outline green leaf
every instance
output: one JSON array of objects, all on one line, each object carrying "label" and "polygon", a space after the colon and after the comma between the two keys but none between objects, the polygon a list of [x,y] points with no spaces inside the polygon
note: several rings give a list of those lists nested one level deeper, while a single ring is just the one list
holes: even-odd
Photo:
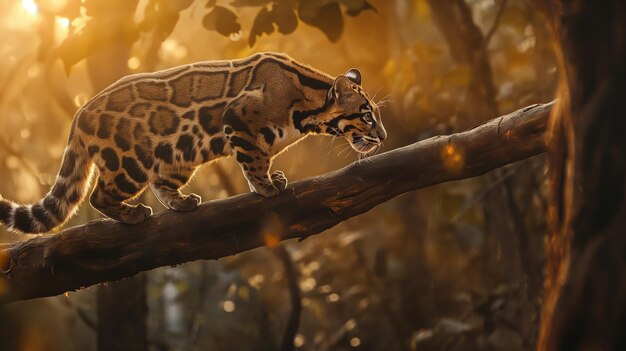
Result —
[{"label": "green leaf", "polygon": [[98,34],[93,25],[87,24],[81,31],[70,34],[60,45],[57,51],[60,58],[63,62],[66,74],[69,74],[72,66],[80,61],[94,51],[101,38]]},{"label": "green leaf", "polygon": [[332,42],[336,42],[341,36],[344,26],[342,13],[338,2],[320,1],[308,1],[302,0],[298,9],[298,13],[301,20],[307,24],[320,29],[327,37]]},{"label": "green leaf", "polygon": [[170,35],[174,29],[180,17],[179,9],[184,9],[184,4],[189,2],[189,0],[180,1],[179,7],[171,8],[168,4],[175,0],[166,0],[165,4],[162,0],[151,0],[146,5],[144,9],[144,20],[139,25],[139,29],[144,32],[150,31],[154,30],[159,37],[163,39]]},{"label": "green leaf", "polygon": [[284,1],[273,5],[271,13],[272,14],[274,23],[276,23],[279,32],[283,34],[289,34],[295,31],[298,24],[298,20],[293,5],[288,2]]},{"label": "green leaf", "polygon": [[179,12],[184,10],[191,6],[191,4],[195,1],[193,0],[167,0],[167,6],[170,11]]},{"label": "green leaf", "polygon": [[353,17],[358,16],[362,12],[366,10],[371,10],[377,12],[376,8],[372,4],[366,0],[340,0],[341,4],[347,7],[346,14]]},{"label": "green leaf", "polygon": [[214,30],[221,34],[221,35],[228,36],[232,34],[237,33],[241,30],[241,26],[238,22],[238,19],[235,13],[228,9],[224,7],[220,6],[215,6],[203,19],[203,26],[208,30]]},{"label": "green leaf", "polygon": [[274,28],[273,21],[274,19],[272,14],[267,7],[263,7],[256,16],[251,29],[249,40],[249,45],[253,47],[256,42],[256,38],[264,33],[269,35],[274,32]]},{"label": "green leaf", "polygon": [[230,3],[230,4],[235,7],[254,7],[265,6],[271,3],[273,1],[271,0],[235,0]]}]

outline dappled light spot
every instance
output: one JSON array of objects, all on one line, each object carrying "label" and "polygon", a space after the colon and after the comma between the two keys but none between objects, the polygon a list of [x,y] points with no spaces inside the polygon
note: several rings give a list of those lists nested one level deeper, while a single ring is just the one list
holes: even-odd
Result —
[{"label": "dappled light spot", "polygon": [[444,165],[444,167],[448,169],[457,171],[462,169],[465,163],[465,159],[463,151],[459,148],[452,144],[448,144],[443,147],[442,152],[442,158]]},{"label": "dappled light spot", "polygon": [[357,325],[356,320],[352,318],[353,319],[348,320],[344,325],[344,328],[349,331],[353,330],[355,329]]},{"label": "dappled light spot", "polygon": [[57,17],[56,20],[57,25],[64,29],[70,28],[69,27],[71,23],[69,19],[65,17]]},{"label": "dappled light spot", "polygon": [[130,57],[127,61],[127,67],[132,70],[136,70],[140,67],[141,63],[140,59],[138,57],[134,56],[132,57]]},{"label": "dappled light spot", "polygon": [[23,0],[22,3],[22,8],[29,14],[33,16],[34,16],[38,15],[39,11],[38,7],[34,0]]},{"label": "dappled light spot", "polygon": [[331,292],[332,290],[331,286],[327,284],[323,285],[318,288],[319,292],[324,293],[326,294]]},{"label": "dappled light spot", "polygon": [[73,101],[75,106],[78,107],[82,106],[88,101],[89,97],[85,92],[80,92],[79,94],[75,95]]},{"label": "dappled light spot", "polygon": [[234,302],[230,300],[226,300],[221,303],[221,306],[224,311],[228,313],[231,313],[235,311],[236,306]]},{"label": "dappled light spot", "polygon": [[302,347],[305,343],[306,340],[304,336],[305,335],[299,334],[298,333],[294,339],[294,346],[298,347]]},{"label": "dappled light spot", "polygon": [[330,302],[337,302],[340,298],[338,294],[337,293],[333,293],[327,296],[327,301]]},{"label": "dappled light spot", "polygon": [[265,280],[265,277],[261,274],[257,274],[253,276],[248,280],[248,282],[249,284],[256,289],[260,289],[263,284]]},{"label": "dappled light spot", "polygon": [[366,298],[364,298],[359,301],[358,306],[360,310],[364,310],[369,307],[369,300]]},{"label": "dappled light spot", "polygon": [[360,346],[361,342],[360,338],[356,337],[354,337],[350,339],[350,346],[355,347],[356,347]]},{"label": "dappled light spot", "polygon": [[274,248],[278,246],[280,242],[280,238],[277,235],[270,232],[266,232],[264,235],[264,242],[266,247],[270,248]]},{"label": "dappled light spot", "polygon": [[281,238],[280,233],[284,232],[283,224],[282,221],[276,213],[271,213],[264,222],[262,228],[264,242],[266,247],[270,248],[275,248],[280,244]]},{"label": "dappled light spot", "polygon": [[300,281],[300,287],[302,291],[306,292],[310,291],[314,289],[317,283],[315,279],[311,277],[309,277]]}]

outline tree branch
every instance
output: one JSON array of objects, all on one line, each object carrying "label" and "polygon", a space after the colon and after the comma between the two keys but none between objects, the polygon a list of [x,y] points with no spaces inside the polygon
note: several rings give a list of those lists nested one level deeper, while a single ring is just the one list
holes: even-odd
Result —
[{"label": "tree branch", "polygon": [[375,206],[407,192],[445,182],[478,176],[502,166],[545,151],[544,135],[553,103],[530,106],[490,121],[466,132],[431,138],[375,156],[330,173],[296,182],[276,198],[265,198],[251,193],[205,203],[190,213],[161,212],[140,225],[125,225],[109,220],[99,220],[64,230],[56,234],[42,235],[29,240],[0,248],[0,302],[4,302],[56,295],[103,282],[121,279],[156,267],[179,264],[198,259],[216,259],[265,245],[263,235],[270,226],[271,219],[280,218],[280,240],[305,237],[324,231],[347,219],[366,212]]}]

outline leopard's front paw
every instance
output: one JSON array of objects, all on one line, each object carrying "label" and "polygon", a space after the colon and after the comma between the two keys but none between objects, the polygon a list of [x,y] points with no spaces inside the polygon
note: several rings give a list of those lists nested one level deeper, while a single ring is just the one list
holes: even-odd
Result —
[{"label": "leopard's front paw", "polygon": [[265,197],[272,197],[277,196],[280,192],[280,190],[276,187],[272,185],[266,185],[258,186],[260,185],[255,185],[253,189],[254,192]]},{"label": "leopard's front paw", "polygon": [[282,171],[276,171],[271,174],[271,177],[273,185],[281,191],[283,191],[287,188],[288,184],[288,181],[285,175]]}]

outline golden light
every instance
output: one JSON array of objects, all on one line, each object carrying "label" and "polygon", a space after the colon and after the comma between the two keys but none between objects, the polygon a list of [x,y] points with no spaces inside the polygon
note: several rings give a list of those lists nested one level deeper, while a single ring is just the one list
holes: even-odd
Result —
[{"label": "golden light", "polygon": [[304,335],[298,333],[294,339],[294,346],[298,347],[302,347],[303,346],[305,342],[305,338]]},{"label": "golden light", "polygon": [[280,242],[280,238],[276,235],[270,232],[265,232],[264,237],[265,246],[269,248],[274,248],[278,246]]},{"label": "golden light", "polygon": [[337,302],[339,299],[339,295],[335,293],[333,293],[327,296],[327,300],[330,302]]},{"label": "golden light", "polygon": [[248,280],[248,283],[256,289],[260,289],[260,288],[264,282],[265,279],[263,275],[259,274],[257,274],[253,276]]},{"label": "golden light", "polygon": [[37,16],[39,12],[38,6],[37,5],[34,0],[22,0],[22,8],[28,13],[33,16]]},{"label": "golden light", "polygon": [[62,41],[68,36],[69,32],[70,25],[70,21],[68,18],[62,17],[57,17],[59,16],[55,17],[55,26],[54,35],[55,41],[60,43]]},{"label": "golden light", "polygon": [[235,304],[233,301],[227,300],[225,302],[224,300],[222,307],[225,312],[229,313],[234,312],[235,308]]},{"label": "golden light", "polygon": [[326,293],[326,294],[331,292],[332,291],[332,287],[329,285],[328,284],[320,286],[318,290],[322,293]]},{"label": "golden light", "polygon": [[70,20],[68,18],[62,17],[56,17],[56,20],[57,24],[63,28],[69,28],[70,24]]},{"label": "golden light", "polygon": [[80,107],[82,106],[88,101],[89,97],[86,93],[82,92],[81,92],[74,97],[74,103],[76,107]]},{"label": "golden light", "polygon": [[20,132],[20,136],[24,139],[29,139],[31,134],[29,129],[27,128],[23,128]]},{"label": "golden light", "polygon": [[443,147],[442,152],[442,157],[444,165],[447,169],[454,170],[459,170],[463,168],[465,162],[464,153],[460,148],[456,147],[452,144],[448,144]]},{"label": "golden light", "polygon": [[242,35],[241,29],[239,32],[233,33],[230,34],[229,37],[231,41],[239,41],[241,39]]},{"label": "golden light", "polygon": [[311,277],[308,277],[300,282],[300,287],[302,291],[306,292],[310,291],[314,289],[317,283],[315,279]]},{"label": "golden light", "polygon": [[354,337],[350,339],[350,345],[353,347],[357,347],[361,344],[361,340],[358,337]]},{"label": "golden light", "polygon": [[127,64],[128,68],[132,70],[135,70],[139,68],[141,62],[139,58],[134,56],[128,59]]}]

